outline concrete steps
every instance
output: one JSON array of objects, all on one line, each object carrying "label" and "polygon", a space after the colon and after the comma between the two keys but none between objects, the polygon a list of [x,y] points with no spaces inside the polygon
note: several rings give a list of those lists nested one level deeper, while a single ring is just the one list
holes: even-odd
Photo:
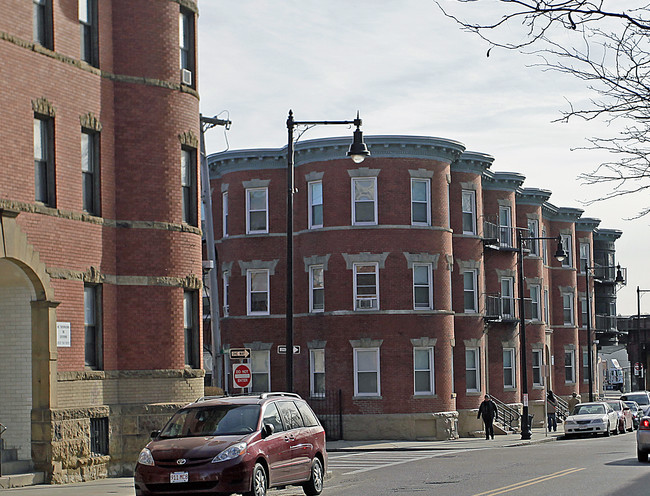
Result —
[{"label": "concrete steps", "polygon": [[[9,489],[41,484],[45,482],[45,477],[43,472],[36,472],[34,473],[24,473],[20,474],[4,475],[0,477],[0,489]],[[3,472],[4,474],[4,467]]]},{"label": "concrete steps", "polygon": [[33,472],[33,465],[31,460],[18,460],[17,449],[5,448],[0,451],[1,470],[2,476],[0,476],[0,489],[9,489],[40,484],[45,482],[45,474],[41,472]]}]

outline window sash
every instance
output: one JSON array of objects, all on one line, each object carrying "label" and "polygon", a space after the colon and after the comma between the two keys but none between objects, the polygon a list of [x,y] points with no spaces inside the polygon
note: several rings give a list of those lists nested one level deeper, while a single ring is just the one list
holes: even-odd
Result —
[{"label": "window sash", "polygon": [[580,243],[580,259],[578,268],[580,273],[585,274],[585,267],[590,266],[590,244],[586,243]]},{"label": "window sash", "polygon": [[574,321],[573,300],[573,294],[566,293],[562,295],[563,301],[563,325],[573,325]]},{"label": "window sash", "polygon": [[462,190],[462,228],[464,234],[477,234],[476,225],[476,192],[469,190]]},{"label": "window sash", "polygon": [[419,347],[414,349],[414,395],[430,395],[435,394],[434,367],[434,347]]},{"label": "window sash", "polygon": [[377,310],[379,307],[379,295],[378,264],[360,264],[354,264],[354,286],[355,310]]},{"label": "window sash", "polygon": [[224,192],[222,195],[222,237],[228,237],[228,192]]},{"label": "window sash", "polygon": [[98,285],[84,285],[84,358],[85,366],[94,369],[99,369],[101,366],[101,351],[102,347],[101,332],[99,317],[100,306]]},{"label": "window sash", "polygon": [[429,179],[411,179],[411,213],[412,217],[411,221],[413,225],[430,225],[431,221],[430,194],[430,183]]},{"label": "window sash", "polygon": [[92,214],[97,214],[99,209],[98,200],[99,195],[98,174],[98,165],[99,161],[98,146],[98,133],[83,131],[81,134],[81,158],[82,180],[82,209]]},{"label": "window sash", "polygon": [[534,386],[542,386],[542,350],[532,350],[532,381]]},{"label": "window sash", "polygon": [[[528,233],[529,237],[534,238],[539,238],[539,222],[535,219],[528,219]],[[539,256],[539,239],[529,239],[528,243],[530,250],[530,254],[534,256]]]},{"label": "window sash", "polygon": [[433,309],[433,295],[432,272],[432,264],[413,264],[413,294],[414,310]]},{"label": "window sash", "polygon": [[356,348],[354,351],[354,380],[355,396],[379,396],[381,391],[380,386],[380,373],[379,348]]},{"label": "window sash", "polygon": [[464,294],[464,313],[475,313],[478,311],[477,296],[477,270],[471,270],[463,272]]},{"label": "window sash", "polygon": [[540,302],[540,298],[541,294],[540,293],[541,287],[538,285],[530,285],[531,310],[531,319],[534,321],[541,321]]},{"label": "window sash", "polygon": [[503,348],[503,365],[504,387],[509,388],[515,388],[515,350],[512,348]]},{"label": "window sash", "polygon": [[589,362],[588,364],[589,356],[589,352],[586,350],[582,352],[583,378],[583,382],[588,384],[589,380]]},{"label": "window sash", "polygon": [[197,369],[200,365],[199,358],[199,334],[198,325],[199,321],[198,314],[198,296],[196,291],[184,291],[183,306],[184,334],[184,350],[185,364]]},{"label": "window sash", "polygon": [[247,202],[246,206],[247,210],[247,234],[260,233],[268,233],[268,188],[255,188],[246,190],[246,196]]},{"label": "window sash", "polygon": [[308,213],[309,217],[309,225],[310,229],[323,227],[323,204],[322,181],[314,181],[308,183],[309,199],[309,209]]},{"label": "window sash", "polygon": [[324,267],[321,265],[315,265],[310,267],[309,275],[310,291],[310,312],[324,312]]},{"label": "window sash", "polygon": [[501,206],[499,209],[499,218],[500,240],[500,245],[504,247],[512,247],[512,226],[511,207]]},{"label": "window sash", "polygon": [[573,263],[572,240],[572,235],[567,235],[561,234],[561,243],[564,250],[567,254],[567,256],[562,262],[562,267],[573,267]]},{"label": "window sash", "polygon": [[466,362],[465,360],[466,374],[466,390],[469,392],[480,392],[481,388],[480,377],[480,348],[466,348],[465,352]]},{"label": "window sash", "polygon": [[248,315],[269,315],[269,271],[266,269],[249,269],[247,273]]},{"label": "window sash", "polygon": [[565,351],[565,383],[575,383],[575,354],[573,350]]},{"label": "window sash", "polygon": [[513,292],[514,282],[512,277],[501,278],[501,295],[502,315],[505,317],[514,317],[514,296]]},{"label": "window sash", "polygon": [[181,178],[182,200],[182,221],[187,224],[196,225],[196,194],[197,190],[196,186],[197,180],[196,176],[195,155],[191,150],[181,149]]},{"label": "window sash", "polygon": [[252,378],[250,387],[252,392],[268,392],[270,389],[270,352],[266,350],[255,350],[251,352],[251,357],[250,362]]},{"label": "window sash", "polygon": [[550,326],[550,308],[549,295],[549,291],[548,289],[544,289],[544,309],[545,323]]},{"label": "window sash", "polygon": [[224,272],[222,277],[223,279],[223,316],[229,316],[229,284],[230,272]]},{"label": "window sash", "polygon": [[44,203],[45,205],[54,206],[54,167],[53,138],[52,133],[53,123],[51,119],[46,118],[34,117],[34,177],[35,201]]},{"label": "window sash", "polygon": [[377,224],[377,182],[376,178],[352,178],[352,225],[373,225]]},{"label": "window sash", "polygon": [[310,352],[310,395],[313,397],[325,397],[325,349],[312,349]]}]

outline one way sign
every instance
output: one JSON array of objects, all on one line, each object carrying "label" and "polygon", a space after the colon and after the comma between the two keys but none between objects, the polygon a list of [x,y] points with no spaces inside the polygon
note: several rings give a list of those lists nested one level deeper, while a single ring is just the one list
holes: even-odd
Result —
[{"label": "one way sign", "polygon": [[[286,345],[279,345],[277,349],[279,355],[280,354],[286,354],[287,350],[287,349]],[[293,348],[293,354],[300,354],[300,346],[294,345]]]},{"label": "one way sign", "polygon": [[231,348],[230,351],[230,358],[233,359],[246,359],[250,357],[251,353],[251,349],[247,348]]}]

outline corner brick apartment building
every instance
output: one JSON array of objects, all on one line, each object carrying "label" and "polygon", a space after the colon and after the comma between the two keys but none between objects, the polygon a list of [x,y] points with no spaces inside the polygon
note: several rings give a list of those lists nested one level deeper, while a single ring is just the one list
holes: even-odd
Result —
[{"label": "corner brick apartment building", "polygon": [[[441,138],[406,136],[375,136],[365,138],[372,155],[358,165],[345,156],[351,139],[335,138],[304,141],[296,143],[294,234],[294,344],[301,348],[294,358],[294,389],[308,397],[315,408],[339,397],[343,436],[348,439],[444,438],[455,429],[464,437],[482,429],[475,412],[486,392],[518,410],[522,407],[518,298],[522,295],[518,283],[517,229],[523,237],[560,238],[568,256],[562,263],[555,260],[555,240],[525,241],[523,296],[526,302],[526,349],[529,407],[536,425],[543,425],[545,392],[549,388],[565,399],[574,391],[587,395],[587,346],[584,266],[594,261],[594,236],[610,240],[609,250],[622,232],[598,228],[599,220],[582,217],[582,210],[551,205],[549,190],[525,188],[522,174],[491,171],[492,156],[467,151],[461,143]],[[277,348],[285,344],[286,232],[286,148],[226,151],[209,156],[222,300],[221,330],[224,348],[251,348],[252,391],[280,390],[285,387],[285,358]],[[595,343],[590,351],[596,365]],[[590,310],[594,322],[594,298]]]},{"label": "corner brick apartment building", "polygon": [[176,406],[203,395],[201,300],[201,234],[198,222],[198,94],[196,90],[196,3],[191,0],[3,0],[0,4],[0,68],[2,76],[0,136],[1,161],[0,196],[0,422],[8,428],[2,437],[3,470],[38,470],[51,482],[68,482],[129,473],[152,428],[168,417]]}]

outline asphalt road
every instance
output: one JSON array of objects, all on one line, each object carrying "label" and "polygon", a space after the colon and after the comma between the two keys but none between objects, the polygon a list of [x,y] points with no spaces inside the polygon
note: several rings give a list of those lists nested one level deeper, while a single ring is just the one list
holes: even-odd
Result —
[{"label": "asphalt road", "polygon": [[[542,496],[555,495],[624,496],[650,494],[650,464],[639,463],[636,458],[635,433],[629,433],[607,438],[591,438],[563,440],[527,446],[445,451],[400,451],[353,453],[331,453],[329,468],[333,475],[326,482],[323,496],[386,496],[417,494],[443,496],[494,496],[503,494],[512,495]],[[134,496],[132,479],[122,478],[62,486],[39,486],[1,491],[0,494],[23,496]],[[304,494],[300,488],[269,491],[270,496],[295,496]]]}]

